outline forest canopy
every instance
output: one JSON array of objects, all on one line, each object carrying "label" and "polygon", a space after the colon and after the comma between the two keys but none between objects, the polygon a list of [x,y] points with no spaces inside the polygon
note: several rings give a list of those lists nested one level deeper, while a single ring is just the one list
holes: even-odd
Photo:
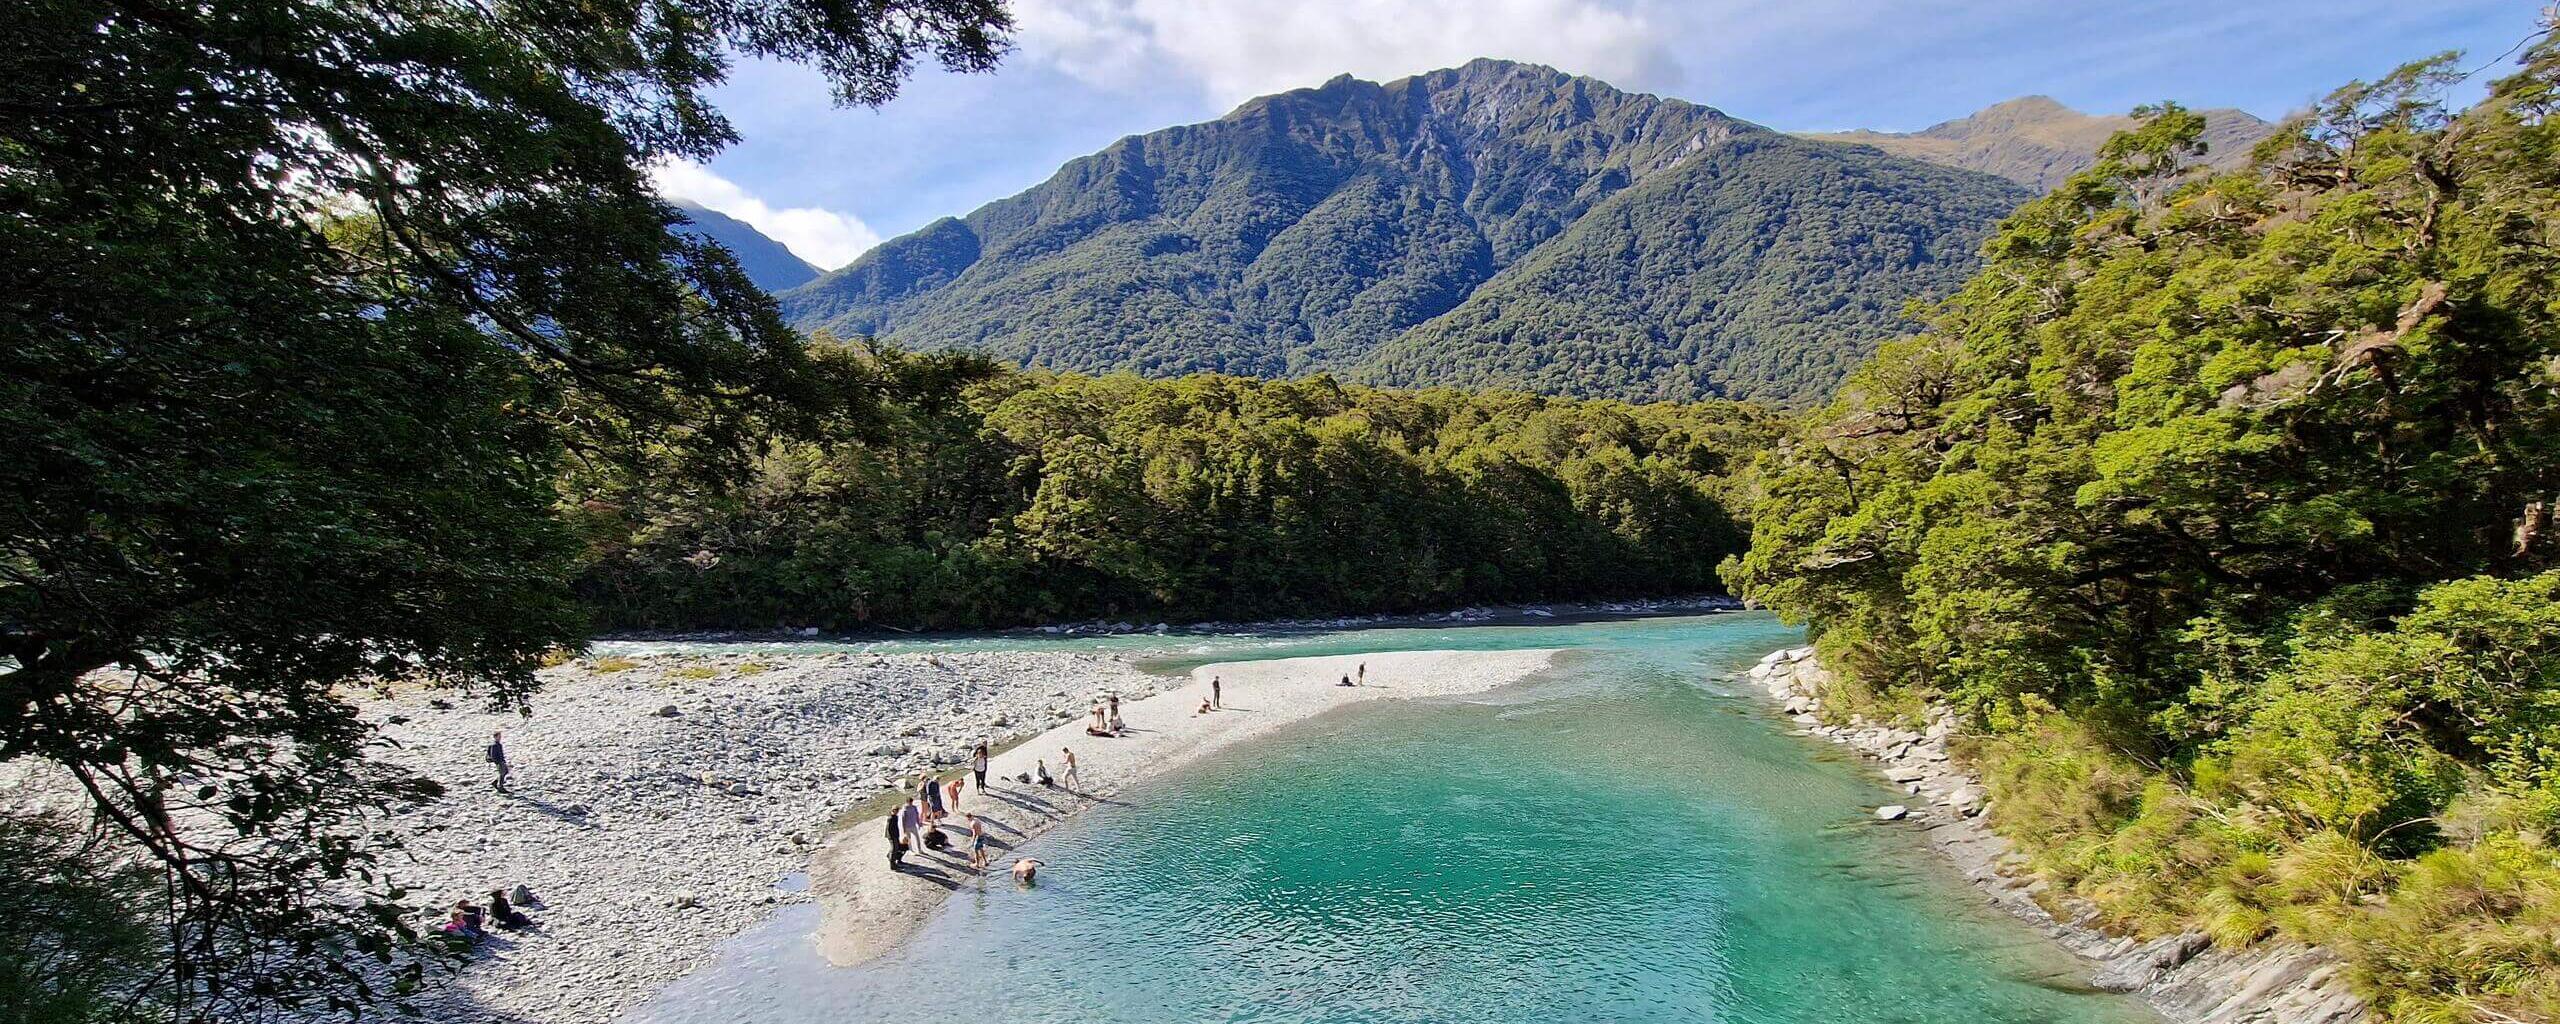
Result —
[{"label": "forest canopy", "polygon": [[1205,374],[1166,380],[1002,370],[974,356],[908,354],[818,341],[819,365],[852,382],[893,381],[879,421],[823,423],[813,435],[770,437],[742,486],[690,479],[681,464],[570,476],[566,494],[591,548],[578,589],[606,626],[627,628],[984,627],[1099,618],[1199,620],[1429,609],[1467,603],[1686,593],[1715,589],[1715,564],[1741,547],[1742,531],[1724,512],[1726,468],[1747,459],[1774,431],[1766,414],[1728,403],[1634,405],[1500,392],[1386,391],[1317,378],[1278,382]]},{"label": "forest canopy", "polygon": [[1752,549],[1725,569],[1740,591],[1809,626],[1841,679],[1834,707],[1884,717],[1946,701],[1984,727],[1974,753],[1993,789],[1992,821],[2109,921],[2143,935],[2200,927],[2227,944],[2283,935],[2337,947],[2386,1015],[2401,1020],[2550,1020],[2560,1013],[2560,859],[2560,540],[2550,517],[2560,486],[2560,62],[2560,45],[2544,36],[2478,106],[2450,111],[2442,96],[2461,76],[2449,54],[2341,90],[2260,145],[2247,171],[2189,173],[2202,119],[2169,105],[2108,144],[2097,167],[2023,207],[1986,244],[1986,266],[1962,291],[1927,311],[1928,331],[1888,345],[1756,469]]}]

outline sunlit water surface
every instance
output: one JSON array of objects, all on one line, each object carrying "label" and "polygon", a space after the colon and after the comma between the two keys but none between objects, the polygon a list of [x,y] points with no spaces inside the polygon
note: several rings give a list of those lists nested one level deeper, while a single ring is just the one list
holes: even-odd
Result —
[{"label": "sunlit water surface", "polygon": [[807,941],[815,908],[796,906],[725,947],[719,964],[680,981],[629,1019],[654,1024],[967,1020],[993,1022],[1677,1021],[1956,1024],[2134,1024],[2156,1020],[2131,1001],[2081,990],[2085,968],[2002,915],[1937,861],[1911,826],[1873,824],[1866,812],[1895,794],[1828,747],[1793,736],[1729,677],[1796,635],[1762,614],[1726,614],[1526,627],[1372,630],[1277,638],[1182,657],[1280,656],[1398,649],[1567,647],[1573,650],[1545,677],[1471,700],[1379,704],[1321,717],[1179,768],[1025,846],[1048,864],[1033,891],[999,880],[963,888],[904,949],[860,968],[828,968]]}]

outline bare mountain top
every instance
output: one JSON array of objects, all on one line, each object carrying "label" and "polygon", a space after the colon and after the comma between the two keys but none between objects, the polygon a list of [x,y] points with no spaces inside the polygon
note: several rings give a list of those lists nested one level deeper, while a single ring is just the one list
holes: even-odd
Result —
[{"label": "bare mountain top", "polygon": [[[1860,131],[1803,134],[1808,138],[1873,146],[1892,154],[2000,176],[2040,190],[2049,190],[2072,174],[2093,165],[2098,147],[2113,133],[2133,127],[2135,119],[2124,115],[2099,116],[2082,113],[2038,94],[2006,101],[1967,116],[1911,133]],[[2272,125],[2242,110],[2222,108],[2202,111],[2207,120],[2208,165],[2229,166],[2245,159],[2250,147],[2272,130]]]}]

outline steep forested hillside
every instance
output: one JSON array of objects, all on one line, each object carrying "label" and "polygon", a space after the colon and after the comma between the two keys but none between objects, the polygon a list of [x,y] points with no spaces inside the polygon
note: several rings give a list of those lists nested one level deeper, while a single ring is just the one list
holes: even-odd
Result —
[{"label": "steep forested hillside", "polygon": [[1916,296],[1946,294],[1974,267],[1980,225],[2005,213],[2020,196],[1988,179],[1753,131],[1699,153],[1613,197],[1445,313],[1378,347],[1351,372],[1356,378],[1391,384],[1441,383],[1647,399],[1716,395],[1783,401],[1823,390],[1903,324],[1901,306]]},{"label": "steep forested hillside", "polygon": [[[1997,175],[2045,192],[2098,162],[2098,150],[2110,136],[2137,126],[2132,117],[2081,114],[2046,96],[2028,96],[1996,104],[1968,116],[1909,133],[1858,131],[1805,134],[1806,138],[1871,146],[1892,154]],[[2223,108],[2200,111],[2207,125],[2201,139],[2208,147],[2202,162],[2225,170],[2245,164],[2251,147],[2275,127],[2242,110]]]},{"label": "steep forested hillside", "polygon": [[802,326],[881,336],[908,347],[978,349],[1008,360],[1066,369],[1282,376],[1329,370],[1404,384],[1452,381],[1640,398],[1721,395],[1785,398],[1825,389],[1878,339],[1906,330],[1901,303],[1958,284],[1987,225],[2027,194],[2007,182],[1861,150],[1795,140],[1690,103],[1630,93],[1541,67],[1485,60],[1382,85],[1351,79],[1251,101],[1221,120],[1133,137],[1069,165],[1035,189],[884,244],[850,266],[784,296],[786,315]]},{"label": "steep forested hillside", "polygon": [[1715,563],[1741,548],[1742,529],[1725,514],[1727,469],[1767,443],[1774,429],[1762,415],[1729,403],[1632,405],[1507,393],[1381,391],[1318,378],[1277,383],[1208,374],[1161,381],[1004,370],[976,356],[876,354],[820,342],[820,366],[849,394],[879,394],[805,438],[774,437],[743,488],[695,478],[677,461],[644,470],[589,468],[567,479],[568,508],[593,545],[580,587],[606,626],[702,628],[788,625],[970,627],[1121,616],[1186,619],[1412,610],[1476,602],[1695,592],[1714,588]]},{"label": "steep forested hillside", "polygon": [[822,271],[747,223],[690,202],[680,200],[670,203],[691,222],[674,228],[680,233],[707,239],[729,250],[753,283],[769,292],[778,292],[804,284],[817,277]]},{"label": "steep forested hillside", "polygon": [[1743,592],[1810,626],[1841,680],[1835,703],[1872,716],[1897,717],[1939,700],[1973,717],[1993,826],[2022,842],[2038,868],[2116,925],[2143,936],[2196,928],[2229,945],[2282,935],[2335,947],[2389,1020],[2511,1022],[2560,1020],[2560,538],[2551,509],[2560,498],[2560,119],[2560,45],[2546,35],[2483,103],[2458,115],[2441,105],[2459,65],[2445,56],[2345,90],[2270,140],[2264,166],[2196,180],[2162,171],[2203,136],[2202,119],[2172,110],[2106,147],[2098,166],[2020,210],[1988,245],[1989,267],[1932,315],[1925,335],[1889,345],[1759,468],[1752,549],[1726,572]]}]

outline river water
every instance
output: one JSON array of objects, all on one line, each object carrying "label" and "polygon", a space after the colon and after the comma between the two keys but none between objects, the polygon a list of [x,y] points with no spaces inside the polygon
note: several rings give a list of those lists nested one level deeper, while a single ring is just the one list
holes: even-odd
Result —
[{"label": "river water", "polygon": [[724,947],[720,963],[681,980],[626,1019],[644,1024],[914,1021],[1031,1022],[1671,1021],[1940,1024],[2140,1024],[2157,1020],[2132,1000],[2082,990],[2085,967],[1997,911],[1935,858],[1913,826],[1873,823],[1866,812],[1897,794],[1830,746],[1797,737],[1730,676],[1797,635],[1762,614],[1739,613],[1540,625],[1296,632],[1286,636],[1018,639],[1016,645],[1129,651],[1176,667],[1208,660],[1403,649],[1569,648],[1552,672],[1505,690],[1461,701],[1384,703],[1319,717],[1179,768],[1061,826],[1024,849],[1047,862],[1036,890],[997,881],[961,889],[906,948],[855,969],[827,967],[808,942],[815,908],[796,906]]}]

